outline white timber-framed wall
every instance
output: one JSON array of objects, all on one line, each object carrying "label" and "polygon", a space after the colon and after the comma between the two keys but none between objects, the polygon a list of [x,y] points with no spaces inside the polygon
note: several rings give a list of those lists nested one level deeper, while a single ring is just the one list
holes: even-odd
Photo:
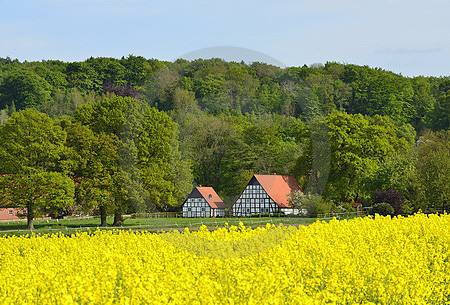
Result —
[{"label": "white timber-framed wall", "polygon": [[212,187],[195,187],[184,202],[182,206],[182,216],[187,218],[206,217],[225,217],[225,205],[217,194]]},{"label": "white timber-framed wall", "polygon": [[183,206],[183,217],[213,217],[211,208],[207,202],[203,197],[199,198],[187,198]]},{"label": "white timber-framed wall", "polygon": [[236,201],[232,208],[233,216],[249,216],[257,214],[265,214],[272,215],[280,212],[280,208],[272,199],[260,184],[254,176],[247,185],[241,194]]}]

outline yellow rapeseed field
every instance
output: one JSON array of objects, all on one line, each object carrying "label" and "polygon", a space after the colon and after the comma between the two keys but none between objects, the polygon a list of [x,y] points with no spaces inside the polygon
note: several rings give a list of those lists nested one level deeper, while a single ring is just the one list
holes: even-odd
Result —
[{"label": "yellow rapeseed field", "polygon": [[183,231],[158,234],[143,232],[101,231],[65,236],[61,234],[38,236],[0,238],[0,304],[255,304],[450,304],[450,215],[440,216],[418,214],[407,218],[369,217],[345,221],[318,222],[308,226],[293,227],[268,225],[264,228],[250,229],[240,225],[209,231],[204,228],[197,232]]}]

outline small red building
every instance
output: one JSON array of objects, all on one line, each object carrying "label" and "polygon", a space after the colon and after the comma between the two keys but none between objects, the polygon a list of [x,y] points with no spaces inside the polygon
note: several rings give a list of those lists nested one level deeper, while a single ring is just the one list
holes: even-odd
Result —
[{"label": "small red building", "polygon": [[351,202],[352,206],[355,210],[357,213],[358,214],[364,213],[363,212],[363,207],[362,203],[358,201],[353,201],[355,202]]},{"label": "small red building", "polygon": [[22,219],[17,215],[20,214],[26,214],[26,210],[24,210],[24,211],[12,208],[0,208],[0,220],[17,220]]}]

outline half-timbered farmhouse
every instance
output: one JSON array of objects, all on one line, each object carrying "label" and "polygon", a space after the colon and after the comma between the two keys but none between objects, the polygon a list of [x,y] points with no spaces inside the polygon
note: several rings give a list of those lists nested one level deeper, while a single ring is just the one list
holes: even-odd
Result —
[{"label": "half-timbered farmhouse", "polygon": [[267,214],[271,215],[276,213],[297,214],[300,212],[289,205],[288,199],[290,193],[300,190],[300,187],[296,180],[292,176],[278,175],[254,175],[250,180],[231,208],[234,216],[248,216],[256,214]]},{"label": "half-timbered farmhouse", "polygon": [[225,205],[221,199],[212,187],[203,187],[199,186],[194,188],[182,205],[182,213],[183,217],[221,217],[225,216]]}]

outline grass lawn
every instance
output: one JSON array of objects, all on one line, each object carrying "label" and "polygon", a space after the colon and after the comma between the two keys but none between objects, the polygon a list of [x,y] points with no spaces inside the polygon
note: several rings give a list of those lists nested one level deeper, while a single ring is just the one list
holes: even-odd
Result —
[{"label": "grass lawn", "polygon": [[[256,217],[252,218],[125,218],[123,229],[142,229],[155,230],[175,228],[196,228],[205,225],[209,227],[223,226],[226,221],[230,225],[236,225],[240,222],[247,226],[264,225],[267,223],[272,223],[277,224],[281,223],[286,224],[307,224],[315,222],[317,218],[304,218],[284,217],[280,218],[270,217]],[[46,233],[62,231],[63,232],[72,232],[78,230],[96,229],[100,223],[100,218],[86,218],[82,219],[44,220],[34,220],[35,233]],[[26,234],[30,232],[26,228],[26,221],[13,221],[9,222],[0,222],[0,235],[9,235]],[[108,224],[112,224],[114,218],[107,218]],[[108,227],[104,229],[118,229],[118,227]]]}]

